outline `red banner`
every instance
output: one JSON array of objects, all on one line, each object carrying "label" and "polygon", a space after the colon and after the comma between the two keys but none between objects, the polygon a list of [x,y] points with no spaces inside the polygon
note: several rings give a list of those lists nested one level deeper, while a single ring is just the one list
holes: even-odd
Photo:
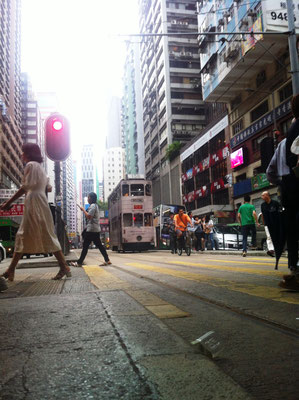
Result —
[{"label": "red banner", "polygon": [[193,177],[199,173],[205,170],[219,162],[227,158],[230,154],[229,149],[229,145],[226,145],[224,148],[220,149],[214,154],[207,157],[203,160],[193,167],[193,169],[190,169],[184,174],[181,175],[182,182],[185,182]]},{"label": "red banner", "polygon": [[0,210],[0,217],[15,216],[22,216],[24,213],[24,204],[15,204],[8,210],[4,210],[6,211]]}]

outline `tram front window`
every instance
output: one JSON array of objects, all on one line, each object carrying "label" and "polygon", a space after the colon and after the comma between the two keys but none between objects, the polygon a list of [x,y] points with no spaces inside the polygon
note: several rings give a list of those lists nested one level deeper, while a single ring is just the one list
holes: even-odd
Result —
[{"label": "tram front window", "polygon": [[144,185],[142,184],[131,184],[131,196],[144,196]]},{"label": "tram front window", "polygon": [[133,225],[132,220],[132,214],[130,213],[125,213],[127,214],[123,214],[123,221],[124,227],[131,227]]},{"label": "tram front window", "polygon": [[152,214],[150,213],[145,213],[144,216],[144,225],[148,227],[153,225],[152,218]]},{"label": "tram front window", "polygon": [[143,226],[143,214],[137,213],[139,214],[134,214],[134,226],[140,227]]}]

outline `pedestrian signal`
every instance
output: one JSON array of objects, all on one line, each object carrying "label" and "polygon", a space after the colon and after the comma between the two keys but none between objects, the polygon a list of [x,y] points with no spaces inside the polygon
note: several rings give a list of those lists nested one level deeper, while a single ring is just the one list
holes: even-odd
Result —
[{"label": "pedestrian signal", "polygon": [[67,119],[61,114],[56,113],[49,116],[45,122],[45,147],[46,153],[49,158],[54,161],[63,161],[67,159],[70,153],[70,137],[69,124]]}]

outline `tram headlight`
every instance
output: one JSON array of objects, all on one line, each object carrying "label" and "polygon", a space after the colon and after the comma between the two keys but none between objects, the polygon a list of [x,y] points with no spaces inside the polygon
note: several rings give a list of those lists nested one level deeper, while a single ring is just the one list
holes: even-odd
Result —
[{"label": "tram headlight", "polygon": [[137,238],[137,241],[141,241],[142,240],[142,236],[138,235],[140,236],[137,236],[136,240]]}]

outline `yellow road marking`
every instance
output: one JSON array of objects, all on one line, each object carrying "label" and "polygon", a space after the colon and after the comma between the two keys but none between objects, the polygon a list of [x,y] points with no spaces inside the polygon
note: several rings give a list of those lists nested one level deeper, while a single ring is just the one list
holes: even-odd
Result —
[{"label": "yellow road marking", "polygon": [[[262,262],[244,261],[226,260],[220,259],[222,260],[216,259],[218,260],[210,259],[209,260],[209,261],[218,262],[230,263],[235,264],[241,264],[258,265],[263,265],[270,266],[272,265],[268,262]],[[279,265],[287,266],[287,264],[281,264]],[[275,261],[273,264],[273,268],[275,265]]]},{"label": "yellow road marking", "polygon": [[292,304],[299,304],[299,296],[295,293],[282,291],[281,289],[267,286],[258,286],[253,284],[241,283],[236,282],[219,278],[216,278],[201,274],[184,271],[180,271],[168,268],[159,267],[138,263],[126,263],[125,265],[166,275],[197,282],[208,284],[215,287],[219,287],[234,291],[239,292],[258,297],[269,299],[275,301],[284,302]]},{"label": "yellow road marking", "polygon": [[[175,261],[172,261],[168,263],[171,264],[177,264],[202,268],[211,269],[222,271],[228,271],[245,273],[257,275],[279,276],[281,276],[281,270],[280,272],[276,270],[270,271],[264,270],[252,269],[240,267],[228,267],[224,266],[207,264],[179,261],[173,262]],[[218,260],[210,260],[213,261],[217,261],[218,263]]]},{"label": "yellow road marking", "polygon": [[[123,290],[142,305],[149,311],[161,319],[170,318],[180,318],[190,316],[191,314],[184,311],[156,296],[144,290],[136,289],[128,283],[122,280],[98,266],[84,266],[84,270],[89,277],[92,283],[102,291],[113,290]],[[134,315],[139,315],[135,311]]]}]

